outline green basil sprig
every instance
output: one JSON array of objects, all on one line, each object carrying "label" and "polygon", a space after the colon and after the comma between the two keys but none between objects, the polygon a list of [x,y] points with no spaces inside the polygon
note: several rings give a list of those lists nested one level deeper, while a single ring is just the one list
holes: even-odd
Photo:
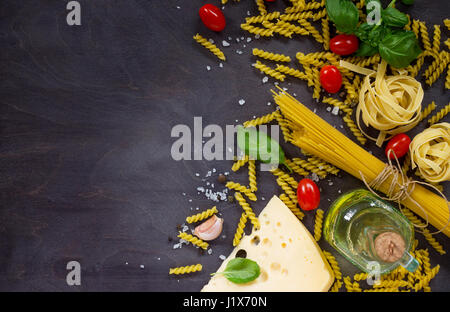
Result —
[{"label": "green basil sprig", "polygon": [[237,257],[229,261],[224,271],[210,274],[212,275],[219,274],[223,274],[226,278],[232,282],[237,284],[241,284],[249,282],[255,280],[260,274],[260,268],[258,264],[254,261],[246,258],[241,258]]},{"label": "green basil sprig", "polygon": [[338,30],[344,33],[351,34],[356,30],[359,20],[359,13],[357,8],[354,3],[348,0],[326,0],[326,8],[328,15],[330,19],[335,25]]},{"label": "green basil sprig", "polygon": [[381,57],[387,61],[391,65],[397,68],[402,68],[407,66],[415,59],[419,56],[422,51],[419,46],[415,34],[411,31],[402,30],[398,30],[388,35],[380,42],[379,47],[379,52]]},{"label": "green basil sprig", "polygon": [[281,164],[287,167],[291,171],[290,167],[285,163],[286,159],[285,154],[279,143],[269,137],[265,132],[257,131],[254,127],[246,128],[239,126],[237,132],[237,142],[239,149],[243,151],[247,155],[252,158],[260,161],[264,163],[275,164]]},{"label": "green basil sprig", "polygon": [[401,28],[402,28],[407,25],[409,20],[407,16],[407,15],[392,7],[387,7],[387,8],[381,11],[381,15],[382,21],[386,26]]},{"label": "green basil sprig", "polygon": [[[389,64],[397,68],[406,67],[415,59],[419,56],[422,51],[417,40],[413,32],[401,29],[406,26],[409,20],[406,14],[393,7],[397,0],[393,0],[386,8],[381,10],[380,19],[376,24],[370,25],[367,23],[363,23],[358,26],[359,16],[358,10],[350,0],[326,0],[326,6],[329,17],[335,24],[338,30],[350,34],[355,34],[360,40],[359,48],[355,55],[360,56],[372,56],[378,52],[383,59]],[[377,2],[381,9],[381,4],[380,0],[367,0],[366,7],[367,14],[372,13],[373,2]],[[356,20],[355,17],[355,9],[356,11]]]}]

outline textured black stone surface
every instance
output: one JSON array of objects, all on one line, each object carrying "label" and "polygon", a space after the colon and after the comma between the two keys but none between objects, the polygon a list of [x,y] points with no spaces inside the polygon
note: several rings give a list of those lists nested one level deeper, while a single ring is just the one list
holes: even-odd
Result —
[{"label": "textured black stone surface", "polygon": [[[264,48],[294,57],[297,51],[318,51],[322,48],[309,37],[263,39],[237,42],[235,38],[250,37],[238,27],[248,12],[254,16],[257,11],[253,1],[230,2],[224,9],[228,25],[222,33],[212,33],[201,24],[197,12],[204,1],[194,0],[81,1],[82,26],[68,26],[66,22],[66,1],[4,1],[0,2],[0,139],[0,291],[199,291],[220,264],[219,255],[228,255],[232,248],[231,242],[241,210],[237,204],[221,202],[216,205],[225,219],[224,236],[212,242],[212,255],[202,254],[191,246],[173,250],[178,227],[188,215],[211,207],[214,203],[196,190],[197,186],[206,186],[206,182],[215,183],[215,190],[224,189],[216,182],[217,174],[230,171],[232,161],[174,161],[171,157],[171,128],[179,123],[193,127],[193,116],[201,116],[204,124],[232,125],[272,111],[274,107],[270,92],[274,81],[263,84],[261,74],[250,66],[255,60],[251,53],[252,47]],[[339,117],[331,115],[323,104],[314,102],[304,82],[292,79],[281,84],[347,135],[352,136]],[[442,18],[450,16],[447,1],[418,1],[406,11],[430,24],[442,24]],[[323,210],[342,192],[361,187],[362,183],[344,173],[340,176],[321,181]],[[441,264],[440,274],[430,283],[433,290],[450,291],[450,262],[448,256],[440,256],[418,235],[420,247],[429,249],[433,265]],[[281,193],[272,175],[259,172],[258,202],[252,206],[258,214],[271,196]],[[228,57],[222,68],[215,57],[192,40],[192,36],[198,32],[216,41]],[[425,87],[425,103],[435,100],[439,108],[448,103],[449,93],[444,90],[442,77],[432,88]],[[72,260],[80,261],[82,269],[81,286],[69,287],[66,283],[66,263]],[[168,276],[169,267],[202,262],[204,271],[189,276]],[[333,250],[346,275],[357,271]],[[233,180],[247,184],[246,172],[231,173]],[[290,158],[300,154],[296,148],[282,144]],[[449,252],[450,239],[441,234],[436,237]],[[312,229],[314,214],[308,213],[303,223]],[[366,147],[382,158],[383,151],[370,143]],[[278,0],[269,10],[286,6]],[[412,135],[425,128],[423,124],[410,131]],[[208,178],[203,178],[213,167],[217,171]],[[223,38],[231,43],[230,47],[222,48]],[[319,244],[326,250],[332,249],[323,241]],[[240,99],[247,101],[242,107],[237,103]],[[442,27],[444,40],[449,32]],[[450,196],[448,182],[444,188]]]}]

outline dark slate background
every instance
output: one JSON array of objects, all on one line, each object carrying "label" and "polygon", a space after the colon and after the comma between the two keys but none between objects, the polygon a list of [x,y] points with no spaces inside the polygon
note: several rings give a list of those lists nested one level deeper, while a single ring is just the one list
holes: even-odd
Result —
[{"label": "dark slate background", "polygon": [[[269,90],[274,87],[273,80],[263,85],[263,76],[250,65],[255,61],[250,49],[257,47],[294,56],[297,51],[319,51],[322,47],[308,37],[262,39],[236,43],[236,38],[250,36],[238,27],[248,13],[258,14],[253,1],[230,2],[224,9],[228,25],[222,33],[213,33],[202,25],[197,14],[198,8],[206,1],[192,0],[81,1],[82,26],[68,26],[66,22],[66,1],[31,1],[3,0],[0,4],[0,138],[0,291],[199,291],[220,264],[219,255],[228,255],[232,249],[231,241],[242,209],[235,203],[219,202],[217,206],[225,219],[224,236],[212,242],[212,255],[202,254],[190,245],[174,251],[178,224],[182,224],[186,216],[216,204],[197,192],[196,187],[215,182],[215,191],[224,188],[216,182],[218,173],[229,172],[233,161],[174,161],[171,157],[171,128],[178,124],[193,126],[193,116],[201,116],[204,124],[232,125],[270,112],[275,108]],[[322,190],[321,208],[327,210],[330,203],[342,192],[363,186],[360,182],[344,174],[318,182]],[[442,24],[442,19],[450,15],[446,1],[417,1],[413,8],[400,7],[429,24]],[[337,127],[343,124],[341,117],[326,112],[327,105],[314,102],[303,80],[288,79],[283,86]],[[450,263],[448,255],[440,256],[419,236],[421,248],[429,248],[433,265],[441,264],[440,274],[431,282],[432,290],[449,291]],[[263,172],[259,174],[258,202],[252,206],[258,214],[271,196],[281,192],[270,173]],[[228,57],[222,68],[215,57],[192,40],[192,36],[198,32],[216,41]],[[424,105],[435,99],[440,108],[449,101],[442,77],[431,89],[426,87]],[[80,261],[82,269],[82,286],[69,287],[66,283],[66,263],[72,260]],[[188,276],[168,276],[169,267],[198,263],[204,264],[204,271]],[[333,250],[346,275],[357,271]],[[233,180],[247,184],[246,170],[230,174]],[[301,155],[296,148],[282,144],[290,158]],[[441,234],[436,238],[450,251],[450,239]],[[286,4],[281,0],[269,5],[269,10],[282,9]],[[303,222],[312,229],[314,214],[308,213]],[[369,143],[366,147],[382,158],[382,150]],[[425,127],[424,123],[410,132],[412,136]],[[220,44],[223,39],[232,43],[225,49]],[[213,167],[217,171],[209,178],[204,177]],[[331,250],[326,241],[319,244],[326,250]],[[449,32],[442,27],[444,41]],[[341,132],[351,136],[345,125]],[[237,103],[240,99],[247,101],[242,107]],[[450,194],[447,181],[445,193]]]}]

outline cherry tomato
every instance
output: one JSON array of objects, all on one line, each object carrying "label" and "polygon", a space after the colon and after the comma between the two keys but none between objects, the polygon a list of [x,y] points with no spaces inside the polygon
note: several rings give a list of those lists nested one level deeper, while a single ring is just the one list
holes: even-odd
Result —
[{"label": "cherry tomato", "polygon": [[[400,133],[391,138],[388,143],[385,150],[386,156],[390,158],[391,159],[395,159],[393,152],[394,152],[396,157],[399,158],[403,157],[408,151],[411,140],[406,134],[402,133]],[[388,153],[390,149],[392,152]]]},{"label": "cherry tomato", "polygon": [[341,55],[348,55],[352,54],[357,51],[359,47],[359,43],[358,39],[355,35],[351,35],[341,34],[336,36],[331,39],[329,44],[330,46],[330,50],[336,54]]},{"label": "cherry tomato", "polygon": [[205,26],[214,31],[222,31],[225,27],[226,24],[225,17],[221,10],[217,7],[211,4],[205,4],[205,5],[201,7],[199,11],[199,15],[201,19]]},{"label": "cherry tomato", "polygon": [[275,0],[266,0],[266,2],[275,2]]},{"label": "cherry tomato", "polygon": [[318,187],[315,182],[309,179],[305,178],[300,181],[298,185],[297,192],[297,196],[299,205],[301,209],[306,211],[315,209],[319,206],[320,200],[320,192]]},{"label": "cherry tomato", "polygon": [[330,65],[325,65],[320,71],[320,82],[322,86],[327,92],[332,93],[336,93],[340,90],[342,83],[342,77],[339,71],[336,66]]}]

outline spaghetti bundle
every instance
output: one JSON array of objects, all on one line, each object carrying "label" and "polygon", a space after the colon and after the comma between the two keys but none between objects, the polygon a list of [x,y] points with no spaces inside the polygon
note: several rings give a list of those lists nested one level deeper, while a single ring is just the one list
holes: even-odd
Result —
[{"label": "spaghetti bundle", "polygon": [[[293,134],[292,143],[308,153],[313,154],[338,167],[357,178],[366,181],[374,181],[386,168],[386,164],[359,146],[287,93],[280,89],[279,93],[273,91],[275,102],[279,105],[284,116],[291,121]],[[408,195],[399,199],[401,203],[423,218],[428,220],[431,224],[450,237],[450,229],[447,225],[449,217],[449,203],[442,197],[432,192],[418,184],[414,184],[414,188]],[[397,183],[392,183],[394,175],[391,175],[375,188],[386,194],[398,193],[401,189]]]}]

